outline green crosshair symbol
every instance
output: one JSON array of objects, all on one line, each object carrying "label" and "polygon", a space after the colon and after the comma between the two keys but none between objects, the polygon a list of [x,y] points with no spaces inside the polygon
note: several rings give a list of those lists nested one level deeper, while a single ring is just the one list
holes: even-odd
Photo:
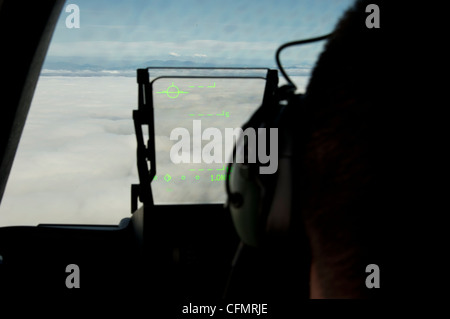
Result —
[{"label": "green crosshair symbol", "polygon": [[181,94],[186,94],[190,92],[180,91],[178,87],[174,85],[173,81],[172,84],[172,85],[168,87],[166,91],[156,92],[158,94],[166,94],[169,98],[173,99],[176,98]]}]

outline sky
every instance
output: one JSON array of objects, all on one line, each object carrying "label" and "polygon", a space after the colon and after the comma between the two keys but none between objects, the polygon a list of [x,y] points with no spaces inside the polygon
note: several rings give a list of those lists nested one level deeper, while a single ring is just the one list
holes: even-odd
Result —
[{"label": "sky", "polygon": [[[193,0],[113,1],[86,0],[82,1],[68,1],[66,5],[75,3],[80,9],[80,28],[66,28],[66,19],[69,14],[63,8],[48,54],[48,61],[98,65],[106,67],[121,67],[143,63],[154,60],[174,60],[226,65],[246,64],[248,66],[273,66],[275,49],[285,42],[324,35],[332,31],[343,11],[350,6],[352,0],[244,0]],[[313,64],[322,47],[322,43],[306,45],[301,48],[289,49],[283,55],[286,65]]]},{"label": "sky", "polygon": [[[40,223],[117,224],[122,218],[130,216],[130,186],[138,182],[136,163],[136,140],[132,119],[132,111],[137,108],[136,68],[148,66],[147,61],[189,61],[199,64],[261,66],[273,67],[275,48],[287,41],[318,36],[332,31],[338,19],[352,1],[252,1],[90,1],[69,2],[80,7],[80,29],[67,29],[65,23],[68,13],[63,10],[56,28],[36,90],[0,208],[0,226],[15,225],[36,225]],[[165,79],[154,82],[154,94],[156,123],[157,179],[152,183],[156,203],[219,203],[225,200],[224,182],[214,180],[223,168],[219,165],[174,165],[169,158],[169,152],[175,142],[169,139],[171,130],[176,127],[186,127],[192,133],[193,113],[202,121],[202,127],[239,128],[260,104],[264,85],[262,80]],[[286,65],[299,67],[290,71],[300,91],[305,90],[313,64],[322,48],[322,43],[293,49],[281,57]],[[186,93],[173,100],[163,93],[172,83]],[[198,114],[220,114],[227,111],[228,117],[199,118]],[[176,71],[178,76],[187,71]],[[168,173],[170,181],[163,180]]]}]

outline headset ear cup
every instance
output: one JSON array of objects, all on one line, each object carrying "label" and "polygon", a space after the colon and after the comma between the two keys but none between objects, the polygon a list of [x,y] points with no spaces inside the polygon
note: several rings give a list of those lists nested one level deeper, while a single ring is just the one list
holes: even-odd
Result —
[{"label": "headset ear cup", "polygon": [[255,180],[255,176],[250,171],[250,166],[243,164],[235,164],[229,176],[229,181],[231,194],[229,200],[229,209],[237,232],[242,241],[249,246],[258,246],[260,241],[260,218],[261,208],[262,190]]},{"label": "headset ear cup", "polygon": [[[267,217],[266,210],[264,206],[265,190],[265,183],[261,181],[261,176],[259,172],[259,163],[252,162],[249,158],[253,159],[253,155],[257,155],[257,145],[249,145],[242,136],[235,146],[233,153],[233,162],[236,155],[245,160],[246,164],[234,164],[232,170],[228,172],[229,175],[226,181],[226,186],[228,197],[228,206],[237,232],[243,242],[250,246],[259,246],[264,229],[265,219]],[[277,97],[278,87],[278,70],[268,70],[262,105],[257,109],[248,122],[243,125],[242,129],[245,131],[250,128],[256,131],[256,139],[258,139],[259,128],[273,127],[267,123],[273,123],[279,110],[279,106]],[[247,155],[246,159],[243,155]]]},{"label": "headset ear cup", "polygon": [[293,156],[293,145],[292,136],[287,128],[283,126],[279,127],[280,141],[280,147],[279,151],[277,171],[267,190],[268,209],[266,225],[265,229],[269,235],[281,236],[285,235],[289,232],[291,220],[292,204],[293,196],[292,198],[293,178],[292,174],[293,170],[293,164],[292,160]]},{"label": "headset ear cup", "polygon": [[289,231],[290,226],[291,212],[292,190],[291,163],[290,159],[282,158],[279,162],[279,167],[276,180],[274,181],[274,185],[271,191],[272,196],[268,198],[269,203],[267,204],[269,212],[267,214],[267,219],[265,227],[266,232],[271,235],[274,236],[286,235]]}]

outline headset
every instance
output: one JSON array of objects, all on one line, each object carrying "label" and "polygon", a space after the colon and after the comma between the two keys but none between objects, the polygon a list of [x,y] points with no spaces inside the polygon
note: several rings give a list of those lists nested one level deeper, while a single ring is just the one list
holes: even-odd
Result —
[{"label": "headset", "polygon": [[[253,128],[259,132],[258,128],[266,128],[266,138],[269,128],[276,128],[278,132],[278,170],[273,174],[260,174],[260,168],[264,166],[258,159],[255,164],[248,161],[248,153],[257,151],[251,148],[243,134],[235,144],[231,160],[227,169],[226,187],[227,197],[226,207],[230,212],[237,233],[244,244],[255,247],[263,246],[272,239],[288,236],[294,229],[298,231],[299,214],[292,214],[294,201],[301,201],[301,189],[302,181],[294,180],[294,176],[301,176],[301,174],[292,174],[298,168],[294,168],[294,159],[297,167],[302,150],[298,150],[294,145],[294,136],[302,138],[307,118],[306,114],[307,108],[304,94],[295,94],[296,87],[283,68],[280,61],[280,52],[288,47],[310,43],[326,39],[332,34],[328,34],[323,36],[286,43],[279,47],[276,53],[276,62],[281,73],[289,84],[278,88],[278,74],[276,70],[269,70],[263,102],[242,129]],[[234,163],[237,155],[244,159],[244,163]],[[301,145],[302,141],[296,138],[295,143]],[[258,132],[257,139],[263,138]]]}]

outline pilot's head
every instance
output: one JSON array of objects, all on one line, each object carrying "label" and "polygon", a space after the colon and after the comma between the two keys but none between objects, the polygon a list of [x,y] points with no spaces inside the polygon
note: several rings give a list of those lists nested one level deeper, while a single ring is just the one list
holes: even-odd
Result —
[{"label": "pilot's head", "polygon": [[[311,278],[311,298],[361,298],[378,296],[382,290],[366,287],[366,267],[370,264],[378,264],[381,275],[386,264],[386,228],[389,223],[389,215],[395,211],[392,194],[397,181],[392,166],[395,161],[392,144],[395,139],[393,125],[399,113],[399,93],[395,86],[395,78],[398,74],[391,61],[398,47],[394,46],[396,33],[394,6],[386,1],[357,1],[353,7],[342,17],[333,35],[329,40],[315,67],[307,88],[308,113],[308,127],[304,173],[306,177],[306,194],[302,209],[312,255]],[[365,21],[372,11],[366,12],[366,7],[372,3],[377,4],[380,10],[380,28],[368,28]],[[404,61],[396,61],[400,66]]]}]

